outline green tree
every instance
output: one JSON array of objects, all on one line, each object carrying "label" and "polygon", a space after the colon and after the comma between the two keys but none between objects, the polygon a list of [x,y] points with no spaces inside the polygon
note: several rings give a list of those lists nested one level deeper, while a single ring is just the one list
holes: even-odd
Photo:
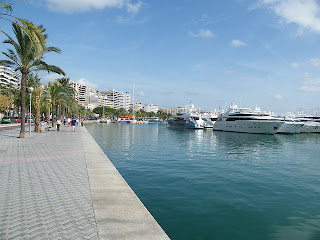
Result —
[{"label": "green tree", "polygon": [[[25,116],[26,110],[25,103],[27,76],[30,72],[35,71],[39,71],[44,70],[48,72],[48,73],[53,72],[64,75],[66,74],[59,68],[53,65],[49,65],[43,61],[44,54],[49,52],[53,52],[60,53],[60,49],[53,47],[45,47],[41,52],[41,56],[38,56],[39,46],[34,44],[30,39],[28,35],[24,32],[22,30],[17,23],[12,23],[13,29],[16,39],[16,41],[12,38],[6,33],[2,31],[7,37],[8,39],[4,40],[4,43],[12,45],[14,49],[8,49],[7,52],[1,52],[10,60],[0,60],[0,64],[9,67],[13,67],[16,71],[20,71],[22,75],[21,82],[21,128],[19,138],[25,138]],[[44,34],[45,28],[42,26],[38,26],[41,31],[42,37],[46,39],[48,35]]]},{"label": "green tree", "polygon": [[119,108],[121,109],[116,109],[115,112],[115,116],[118,117],[125,116],[129,113],[123,108]]}]

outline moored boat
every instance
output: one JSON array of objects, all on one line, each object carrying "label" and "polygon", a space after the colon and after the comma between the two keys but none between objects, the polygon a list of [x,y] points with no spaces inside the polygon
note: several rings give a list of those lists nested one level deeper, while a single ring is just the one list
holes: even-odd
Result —
[{"label": "moored boat", "polygon": [[266,113],[257,112],[253,112],[250,108],[238,108],[238,106],[233,103],[229,106],[229,110],[224,114],[219,115],[213,127],[213,130],[220,131],[237,132],[246,133],[269,134],[275,134],[280,128],[284,123]]},{"label": "moored boat", "polygon": [[191,104],[189,108],[189,112],[185,113],[180,113],[172,117],[168,120],[168,123],[170,127],[182,128],[197,129],[203,129],[204,127],[204,122],[202,119],[200,114],[196,112],[196,109],[195,109],[193,104]]}]

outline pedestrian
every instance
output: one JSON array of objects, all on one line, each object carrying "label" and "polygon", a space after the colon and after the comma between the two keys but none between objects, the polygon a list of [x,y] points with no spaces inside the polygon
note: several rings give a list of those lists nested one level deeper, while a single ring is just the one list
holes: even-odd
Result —
[{"label": "pedestrian", "polygon": [[64,125],[66,125],[66,118],[64,118]]},{"label": "pedestrian", "polygon": [[62,122],[58,119],[56,123],[57,125],[57,131],[59,131],[61,123]]},{"label": "pedestrian", "polygon": [[81,125],[83,128],[84,120],[84,119],[81,119]]},{"label": "pedestrian", "polygon": [[77,120],[73,118],[71,122],[71,123],[73,130],[74,131],[75,131],[76,121]]}]

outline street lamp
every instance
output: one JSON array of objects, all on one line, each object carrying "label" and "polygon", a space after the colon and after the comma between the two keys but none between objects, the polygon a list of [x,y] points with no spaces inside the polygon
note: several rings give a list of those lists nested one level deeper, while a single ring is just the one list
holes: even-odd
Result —
[{"label": "street lamp", "polygon": [[30,87],[29,86],[28,91],[30,94],[30,103],[29,118],[29,136],[31,133],[31,103],[32,93],[34,90],[34,88],[33,87]]}]

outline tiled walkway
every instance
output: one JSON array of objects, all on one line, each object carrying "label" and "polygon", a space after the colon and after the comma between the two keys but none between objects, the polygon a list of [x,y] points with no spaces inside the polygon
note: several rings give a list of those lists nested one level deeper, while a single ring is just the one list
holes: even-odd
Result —
[{"label": "tiled walkway", "polygon": [[60,132],[54,130],[50,132],[26,134],[26,139],[17,138],[20,129],[6,130],[0,131],[0,239],[98,239],[97,229],[93,211],[83,146],[80,131],[72,132],[70,127],[63,127]]},{"label": "tiled walkway", "polygon": [[54,129],[48,132],[26,134],[26,139],[18,139],[19,128],[0,130],[0,239],[115,239],[169,239],[165,233],[147,210],[84,127],[77,127],[75,133],[70,126],[62,126],[59,132]]}]

